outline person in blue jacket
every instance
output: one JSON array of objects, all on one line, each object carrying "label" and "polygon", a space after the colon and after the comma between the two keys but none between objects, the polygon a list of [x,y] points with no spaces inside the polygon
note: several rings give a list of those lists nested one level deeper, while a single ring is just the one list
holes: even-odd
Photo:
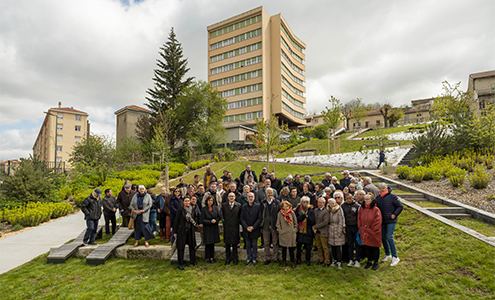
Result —
[{"label": "person in blue jacket", "polygon": [[380,168],[381,164],[385,162],[385,155],[384,150],[381,150],[380,154],[379,155],[379,164],[377,168],[378,169]]},{"label": "person in blue jacket", "polygon": [[396,195],[391,193],[392,189],[382,182],[378,185],[379,193],[376,198],[376,203],[382,214],[382,240],[386,256],[381,262],[391,261],[391,266],[396,266],[400,260],[398,257],[393,235],[396,227],[398,215],[403,211],[403,205]]}]

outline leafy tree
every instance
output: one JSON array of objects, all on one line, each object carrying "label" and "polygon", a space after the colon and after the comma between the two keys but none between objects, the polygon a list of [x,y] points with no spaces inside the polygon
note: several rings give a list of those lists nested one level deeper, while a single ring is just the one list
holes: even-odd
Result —
[{"label": "leafy tree", "polygon": [[309,141],[310,139],[310,137],[314,137],[314,129],[310,128],[312,127],[307,127],[303,129],[302,130],[302,135],[306,137]]},{"label": "leafy tree", "polygon": [[392,108],[388,116],[388,122],[389,126],[393,126],[393,124],[403,118],[405,114],[402,108]]},{"label": "leafy tree", "polygon": [[490,105],[481,116],[479,116],[472,114],[459,120],[460,123],[456,124],[456,126],[451,126],[453,135],[452,140],[451,149],[456,150],[461,150],[464,148],[472,148],[476,150],[484,150],[495,155],[495,105]]},{"label": "leafy tree", "polygon": [[[341,109],[342,105],[339,99],[338,99],[331,95],[331,99],[329,99],[329,103],[330,107],[326,107],[325,106],[326,110],[321,112],[324,118],[324,122],[327,129],[327,135],[328,153],[330,153],[330,146],[329,137],[330,133],[335,133],[335,130],[338,126],[345,118],[341,113]],[[336,149],[335,146],[335,139],[334,142],[334,149]]]},{"label": "leafy tree", "polygon": [[[352,114],[356,122],[360,124],[362,120],[364,120],[367,116],[368,110],[364,105],[364,103],[362,103],[362,98],[357,98],[358,102],[359,105],[355,108]],[[358,131],[358,137],[360,134],[360,129],[362,128],[359,128]]]},{"label": "leafy tree", "polygon": [[170,130],[169,121],[172,117],[171,116],[174,112],[169,110],[164,112],[160,112],[158,124],[155,125],[153,129],[154,131],[154,137],[152,141],[152,145],[153,149],[158,150],[161,154],[160,164],[165,160],[165,186],[168,191],[169,189],[169,160],[171,155],[170,146],[168,143],[169,139]]},{"label": "leafy tree", "polygon": [[47,168],[44,162],[41,161],[36,157],[31,156],[27,159],[22,159],[20,164],[10,177],[4,174],[0,175],[3,182],[3,186],[2,188],[5,193],[5,198],[9,199],[13,199],[25,202],[33,201],[34,202],[45,202],[60,201],[57,192],[65,180],[65,176],[58,174]]},{"label": "leafy tree", "polygon": [[389,115],[392,109],[392,106],[389,104],[385,104],[380,108],[380,112],[384,119],[384,127],[388,127],[388,122]]},{"label": "leafy tree", "polygon": [[414,158],[419,158],[425,154],[436,155],[443,155],[449,150],[447,150],[452,141],[446,132],[445,127],[441,126],[439,123],[435,122],[426,126],[425,133],[418,137],[413,137],[413,147],[415,151],[413,154]]},{"label": "leafy tree", "polygon": [[143,146],[141,142],[139,142],[138,138],[134,137],[125,137],[120,140],[120,145],[116,147],[115,152],[115,163],[118,165],[125,165],[130,163],[133,164],[137,164],[143,161]]},{"label": "leafy tree", "polygon": [[442,120],[445,125],[448,117],[452,117],[455,121],[462,122],[461,119],[465,117],[469,117],[472,113],[472,109],[475,102],[472,92],[463,92],[460,88],[461,81],[452,85],[447,81],[442,82],[444,92],[434,99],[431,111],[432,116],[438,120]]},{"label": "leafy tree", "polygon": [[[287,124],[280,126],[278,119],[275,114],[271,114],[269,119],[261,119],[257,118],[255,127],[257,131],[253,138],[253,142],[255,146],[261,153],[266,154],[267,160],[267,169],[269,169],[269,160],[270,154],[272,154],[276,151],[280,150],[283,145],[281,138],[283,132],[288,130]],[[275,171],[274,164],[272,170]]]},{"label": "leafy tree", "polygon": [[327,139],[328,127],[326,124],[321,124],[317,126],[316,126],[313,132],[314,137],[320,139]]},{"label": "leafy tree", "polygon": [[[183,113],[175,112],[173,116],[169,121],[170,131],[169,140],[168,144],[172,147],[176,146],[177,141],[187,143],[186,139],[188,135],[190,127],[183,125],[188,125],[189,117],[187,109],[179,109],[182,103],[180,97],[184,91],[192,82],[193,77],[186,77],[187,72],[190,70],[187,66],[187,59],[183,58],[183,51],[182,46],[178,41],[172,27],[169,35],[168,40],[161,48],[162,52],[159,52],[161,59],[157,59],[157,64],[158,68],[154,70],[154,88],[148,89],[147,93],[150,97],[146,97],[149,103],[145,105],[152,111],[152,117],[155,118],[159,115],[161,111],[177,110]],[[155,124],[151,120],[151,129]]]}]

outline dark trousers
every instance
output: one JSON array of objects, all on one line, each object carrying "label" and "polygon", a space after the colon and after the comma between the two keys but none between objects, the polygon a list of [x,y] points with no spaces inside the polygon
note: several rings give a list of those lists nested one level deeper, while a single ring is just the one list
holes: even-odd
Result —
[{"label": "dark trousers", "polygon": [[106,214],[104,215],[105,225],[105,231],[107,236],[111,235],[110,234],[110,221],[112,224],[112,229],[111,234],[114,235],[116,231],[116,218],[115,213],[111,213],[113,214]]},{"label": "dark trousers", "polygon": [[[231,260],[231,252],[232,254],[232,260],[234,261],[238,261],[238,253],[237,244],[227,244],[225,245],[226,249],[226,259],[227,261]],[[232,252],[231,250],[232,247]]]},{"label": "dark trousers", "polygon": [[[186,240],[185,244],[189,245],[189,251],[190,263],[193,264],[196,262],[195,244],[193,246],[192,235],[194,232],[191,234],[188,229],[188,231],[186,231]],[[184,263],[184,257],[185,247],[183,247],[177,249],[178,253],[178,261],[179,265],[183,265]]]},{"label": "dark trousers", "polygon": [[130,216],[122,216],[122,227],[128,227],[129,222],[130,220]]},{"label": "dark trousers", "polygon": [[305,252],[305,258],[306,262],[310,262],[311,258],[311,252],[312,244],[308,243],[304,243],[298,242],[297,245],[297,251],[296,256],[298,261],[301,261],[302,252],[303,248]]},{"label": "dark trousers", "polygon": [[282,245],[282,261],[285,262],[287,258],[287,249],[289,249],[289,252],[290,260],[293,264],[295,262],[295,258],[294,254],[295,250],[296,247],[283,247]]},{"label": "dark trousers", "polygon": [[368,260],[368,262],[378,262],[380,250],[379,251],[379,247],[375,247],[363,245],[362,248],[364,253]]},{"label": "dark trousers", "polygon": [[340,246],[331,246],[331,249],[333,260],[338,262],[342,262],[342,247]]},{"label": "dark trousers", "polygon": [[213,259],[214,257],[214,244],[206,244],[205,247],[205,258],[206,260]]},{"label": "dark trousers", "polygon": [[87,228],[86,232],[84,236],[83,241],[85,243],[93,243],[95,240],[98,227],[98,220],[86,220]]},{"label": "dark trousers", "polygon": [[247,261],[256,261],[257,255],[257,238],[251,238],[247,237],[246,239],[245,237],[247,256]]},{"label": "dark trousers", "polygon": [[[356,238],[358,230],[357,226],[349,225],[347,225],[346,228],[347,244],[348,256],[349,260],[353,260],[360,261],[361,259],[361,248],[359,244],[357,243]],[[354,257],[354,253],[355,251],[355,255]]]}]

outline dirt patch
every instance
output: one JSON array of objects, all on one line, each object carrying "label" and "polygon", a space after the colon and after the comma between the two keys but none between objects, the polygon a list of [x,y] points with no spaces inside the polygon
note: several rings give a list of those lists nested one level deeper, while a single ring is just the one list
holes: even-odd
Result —
[{"label": "dirt patch", "polygon": [[467,277],[470,278],[470,279],[478,282],[481,281],[472,271],[467,268],[461,267],[459,267],[454,270],[456,274],[463,277]]}]

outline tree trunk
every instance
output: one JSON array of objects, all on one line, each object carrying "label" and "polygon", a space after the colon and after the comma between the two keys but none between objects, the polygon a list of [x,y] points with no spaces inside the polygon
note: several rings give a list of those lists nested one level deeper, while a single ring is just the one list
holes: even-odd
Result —
[{"label": "tree trunk", "polygon": [[165,168],[165,186],[167,191],[169,191],[169,168],[168,163],[167,161]]}]

